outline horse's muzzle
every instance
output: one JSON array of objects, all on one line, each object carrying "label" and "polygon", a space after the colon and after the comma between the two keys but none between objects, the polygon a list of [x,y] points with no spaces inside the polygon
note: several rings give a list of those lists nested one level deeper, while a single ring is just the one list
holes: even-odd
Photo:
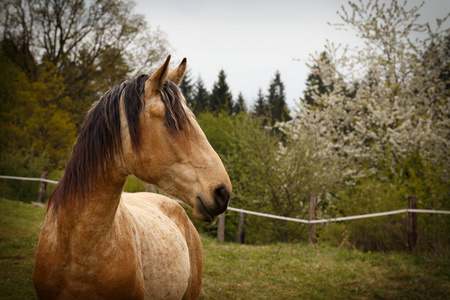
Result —
[{"label": "horse's muzzle", "polygon": [[227,209],[228,203],[230,199],[230,195],[226,188],[222,186],[220,187],[215,189],[213,195],[214,193],[214,199],[216,204],[216,208],[214,212],[211,212],[215,215],[218,215],[222,213]]},{"label": "horse's muzzle", "polygon": [[211,205],[205,205],[201,197],[197,197],[196,202],[197,200],[197,208],[203,217],[206,222],[210,222],[214,220],[214,217],[226,211],[230,198],[230,194],[225,187],[221,186],[213,191],[213,195],[214,203]]}]

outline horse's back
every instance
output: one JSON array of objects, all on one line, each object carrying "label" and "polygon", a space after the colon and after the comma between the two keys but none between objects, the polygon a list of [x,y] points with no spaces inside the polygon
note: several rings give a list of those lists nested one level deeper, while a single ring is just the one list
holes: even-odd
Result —
[{"label": "horse's back", "polygon": [[141,259],[146,289],[146,293],[150,296],[161,293],[165,289],[169,299],[180,290],[185,290],[183,299],[195,299],[199,297],[201,287],[202,267],[202,247],[197,231],[181,206],[171,199],[161,195],[150,193],[134,193],[132,194],[124,194],[119,208],[118,217],[120,219],[121,214],[131,214],[136,224],[136,231],[141,247]]}]

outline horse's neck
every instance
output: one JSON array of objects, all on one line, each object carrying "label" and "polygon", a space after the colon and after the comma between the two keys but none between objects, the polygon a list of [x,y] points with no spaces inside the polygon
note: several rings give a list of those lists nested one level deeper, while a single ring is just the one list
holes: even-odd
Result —
[{"label": "horse's neck", "polygon": [[92,191],[85,194],[84,198],[77,195],[74,200],[73,205],[69,205],[63,208],[64,211],[57,217],[58,226],[60,234],[71,239],[73,243],[83,247],[89,248],[94,244],[101,244],[101,242],[108,238],[114,224],[117,210],[120,202],[122,190],[126,180],[126,176],[115,176],[110,174],[105,178],[101,178],[93,187]]}]

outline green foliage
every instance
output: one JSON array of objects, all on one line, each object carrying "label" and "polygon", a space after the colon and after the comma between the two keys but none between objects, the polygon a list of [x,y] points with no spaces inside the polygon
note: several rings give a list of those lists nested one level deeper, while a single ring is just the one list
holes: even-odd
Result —
[{"label": "green foliage", "polygon": [[[285,216],[305,218],[307,215],[310,193],[323,193],[325,188],[329,181],[326,177],[319,177],[322,172],[315,172],[314,168],[325,164],[318,161],[311,149],[312,143],[305,135],[299,143],[282,142],[282,135],[263,126],[264,120],[251,118],[249,114],[242,113],[231,118],[227,113],[223,112],[216,115],[212,113],[206,113],[199,115],[197,119],[210,143],[222,159],[231,179],[233,186],[232,206]],[[251,243],[265,243],[280,240],[285,241],[305,238],[305,226],[294,223],[251,216],[248,216],[246,223],[246,240]],[[226,220],[226,240],[235,242],[237,234],[238,213],[228,212]],[[214,223],[207,228],[200,231],[216,234],[216,224]],[[332,169],[329,165],[327,172],[331,174]]]},{"label": "green foliage", "polygon": [[142,15],[133,14],[133,2],[103,0],[94,2],[72,0],[47,2],[26,0],[22,1],[8,0],[0,2],[1,30],[3,35],[0,45],[1,72],[0,77],[1,122],[0,157],[5,153],[12,153],[18,157],[30,155],[37,157],[45,156],[48,161],[47,170],[59,169],[63,167],[72,147],[86,112],[95,101],[114,84],[144,69],[150,69],[166,55],[166,42],[159,31],[151,31]]},{"label": "green foliage", "polygon": [[267,116],[268,112],[268,107],[267,100],[266,100],[261,88],[260,88],[258,92],[257,98],[255,102],[255,104],[253,108],[253,115],[258,118],[261,117]]},{"label": "green foliage", "polygon": [[4,51],[0,48],[0,122],[0,154],[8,151],[8,146],[10,143],[11,139],[15,138],[15,132],[10,129],[10,122],[17,116],[11,115],[11,111],[15,110],[18,106],[15,100],[16,96],[15,94],[19,87],[19,76],[20,70],[9,58],[4,55]]},{"label": "green foliage", "polygon": [[55,168],[63,165],[75,141],[76,133],[74,124],[70,122],[70,114],[64,109],[70,100],[67,96],[64,96],[65,88],[62,82],[62,77],[58,76],[56,68],[53,64],[47,62],[37,81],[17,93],[20,100],[26,102],[22,104],[30,111],[30,115],[26,121],[23,130],[23,138],[26,142],[25,146],[31,146],[35,149],[36,153],[47,153],[50,164],[50,168]]},{"label": "green foliage", "polygon": [[193,94],[193,102],[190,107],[195,114],[199,114],[210,110],[210,106],[209,102],[210,100],[210,96],[208,90],[205,88],[203,80],[199,77],[195,84]]},{"label": "green foliage", "polygon": [[[325,161],[319,161],[315,155],[312,141],[306,135],[298,136],[298,140],[294,141],[286,140],[280,132],[263,126],[264,119],[255,119],[245,115],[239,115],[233,124],[233,128],[230,132],[232,141],[229,153],[225,158],[225,163],[233,184],[233,206],[282,216],[308,219],[309,199],[311,194],[325,193],[330,181],[319,169],[325,168]],[[283,221],[252,216],[248,216],[246,223],[246,240],[251,243],[266,243],[276,241],[284,241],[301,240],[306,238],[305,226],[297,223]],[[332,173],[332,169],[329,165],[327,172]]]},{"label": "green foliage", "polygon": [[217,82],[214,83],[210,97],[210,111],[214,112],[218,112],[223,110],[227,112],[231,115],[234,111],[234,103],[232,95],[230,89],[226,80],[226,75],[223,69],[219,73]]},{"label": "green foliage", "polygon": [[[418,199],[418,208],[422,209],[443,210],[450,210],[449,191],[450,187],[443,178],[442,172],[445,168],[441,166],[435,166],[429,161],[417,157],[408,161],[403,167],[402,173],[398,171],[391,172],[388,168],[382,169],[374,176],[361,178],[353,185],[349,185],[335,194],[334,206],[325,207],[322,212],[327,216],[335,217],[365,214],[408,208],[408,196],[415,195]],[[319,241],[332,245],[344,245],[348,247],[354,247],[367,251],[380,251],[385,250],[408,251],[408,218],[407,213],[382,217],[348,221],[337,224],[330,224],[326,226],[318,226]],[[450,237],[447,233],[450,229],[450,219],[448,215],[418,214],[419,248],[423,251],[431,251],[439,253],[446,253],[450,247]],[[403,172],[410,172],[406,180]],[[385,158],[389,158],[388,152]]]},{"label": "green foliage", "polygon": [[64,109],[69,101],[68,97],[64,96],[65,87],[62,82],[62,78],[58,76],[55,66],[47,62],[37,80],[33,83],[29,83],[24,73],[18,73],[16,78],[12,78],[13,82],[15,81],[19,82],[12,98],[9,111],[3,113],[2,117],[4,122],[2,127],[7,133],[8,139],[6,143],[5,151],[25,156],[28,154],[38,157],[42,157],[43,155],[47,158],[49,165],[44,167],[48,169],[53,169],[63,164],[75,140],[75,127],[70,121],[69,113]]},{"label": "green foliage", "polygon": [[187,68],[185,75],[179,87],[186,101],[189,108],[193,109],[195,105],[194,104],[194,100],[193,95],[194,85],[192,82],[191,73],[191,69]]},{"label": "green foliage", "polygon": [[136,177],[132,175],[130,176],[128,176],[128,177],[123,190],[125,192],[131,193],[138,192],[144,192],[145,190],[145,185],[147,185]]},{"label": "green foliage", "polygon": [[232,140],[229,134],[234,130],[233,123],[236,121],[227,112],[223,111],[216,114],[212,112],[208,112],[197,115],[197,120],[202,129],[211,145],[214,149],[219,155],[223,159],[230,152]]},{"label": "green foliage", "polygon": [[243,93],[239,93],[238,97],[236,101],[236,103],[234,107],[234,113],[236,114],[243,113],[247,113],[247,107],[246,102],[242,94]]},{"label": "green foliage", "polygon": [[268,91],[267,98],[268,109],[270,113],[269,117],[270,117],[273,123],[277,121],[288,121],[292,118],[289,115],[289,111],[287,107],[285,94],[284,89],[284,84],[281,80],[281,76],[278,70],[275,74],[274,78],[270,84]]}]

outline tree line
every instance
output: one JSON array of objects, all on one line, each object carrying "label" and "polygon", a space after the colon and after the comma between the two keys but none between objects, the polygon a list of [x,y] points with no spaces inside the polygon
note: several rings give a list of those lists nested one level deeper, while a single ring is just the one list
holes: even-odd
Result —
[{"label": "tree line", "polygon": [[237,115],[240,113],[250,113],[256,117],[268,117],[272,122],[281,121],[287,121],[291,119],[287,105],[284,84],[281,79],[281,74],[277,71],[271,81],[266,95],[264,95],[260,87],[257,98],[254,105],[250,108],[247,107],[246,101],[241,92],[235,99],[226,80],[227,76],[224,70],[220,70],[218,76],[217,80],[213,85],[211,92],[209,92],[200,76],[194,83],[192,78],[189,69],[181,84],[180,88],[186,100],[188,105],[195,114],[199,114],[207,112],[212,112],[217,113],[223,111],[228,112],[229,115]]}]

